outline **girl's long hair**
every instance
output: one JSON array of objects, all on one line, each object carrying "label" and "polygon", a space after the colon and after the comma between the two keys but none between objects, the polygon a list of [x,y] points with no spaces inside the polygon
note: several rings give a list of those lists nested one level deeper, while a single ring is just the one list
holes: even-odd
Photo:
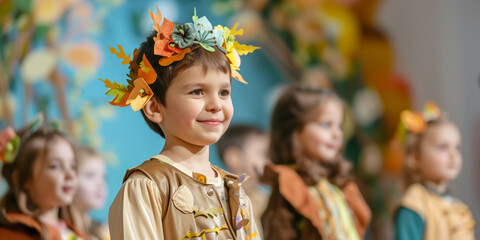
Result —
[{"label": "girl's long hair", "polygon": [[[21,142],[18,153],[13,162],[3,164],[1,173],[7,183],[8,187],[7,191],[0,201],[0,224],[4,226],[11,225],[5,213],[13,212],[27,215],[34,218],[42,226],[41,238],[44,239],[48,238],[47,228],[38,218],[40,209],[29,195],[29,191],[25,187],[28,182],[32,180],[34,162],[44,159],[48,152],[48,148],[52,142],[62,139],[69,143],[73,147],[71,141],[61,132],[49,126],[44,126],[33,132],[30,128],[25,128],[16,134],[20,136]],[[69,211],[68,206],[60,207],[60,218],[71,224],[69,216]]]},{"label": "girl's long hair", "polygon": [[299,143],[298,135],[306,124],[314,120],[321,110],[324,103],[331,100],[337,101],[343,104],[343,101],[333,92],[322,88],[316,87],[303,83],[295,83],[285,90],[276,103],[271,120],[271,142],[269,152],[271,159],[275,164],[294,165],[298,173],[304,180],[307,185],[315,185],[322,177],[326,177],[334,184],[341,187],[349,181],[349,171],[352,165],[344,159],[341,153],[338,154],[335,160],[329,163],[322,163],[316,159],[311,159],[304,153],[303,148]]}]

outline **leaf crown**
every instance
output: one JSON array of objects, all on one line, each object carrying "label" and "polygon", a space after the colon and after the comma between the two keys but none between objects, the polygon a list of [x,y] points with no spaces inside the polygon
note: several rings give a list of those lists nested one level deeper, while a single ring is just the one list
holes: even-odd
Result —
[{"label": "leaf crown", "polygon": [[[160,56],[159,66],[168,66],[173,63],[182,60],[186,54],[190,53],[190,47],[194,44],[198,44],[206,50],[211,52],[215,51],[216,47],[225,54],[230,63],[231,74],[233,78],[243,83],[248,84],[238,72],[241,63],[240,56],[249,54],[260,48],[255,46],[241,44],[235,41],[235,36],[243,34],[243,29],[237,29],[238,23],[234,25],[231,29],[220,25],[213,27],[209,20],[205,16],[198,18],[194,9],[193,23],[175,24],[162,16],[157,5],[157,13],[155,14],[149,9],[150,16],[154,23],[153,27],[157,33],[153,38],[155,43],[154,48],[154,54]],[[154,83],[157,78],[157,74],[148,60],[143,54],[141,62],[137,65],[138,49],[133,50],[133,58],[125,53],[122,45],[118,45],[118,50],[109,46],[108,47],[111,53],[123,60],[122,65],[129,65],[130,73],[128,74],[127,85],[120,84],[116,82],[112,82],[108,79],[100,79],[108,89],[106,95],[114,96],[113,100],[109,102],[112,105],[124,107],[130,105],[134,111],[140,110],[154,94],[149,85]]]}]

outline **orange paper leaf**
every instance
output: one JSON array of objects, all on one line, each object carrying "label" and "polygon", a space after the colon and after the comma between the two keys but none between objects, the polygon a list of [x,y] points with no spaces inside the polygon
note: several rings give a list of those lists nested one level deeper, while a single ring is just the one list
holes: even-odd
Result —
[{"label": "orange paper leaf", "polygon": [[421,133],[423,132],[426,126],[426,124],[424,120],[421,115],[418,114],[408,110],[406,110],[401,113],[401,121],[408,130],[416,134]]},{"label": "orange paper leaf", "polygon": [[[157,38],[159,38],[161,33],[162,33],[160,27],[160,23],[162,20],[162,16],[158,7],[159,6],[156,6],[157,12],[157,14],[155,15],[152,13],[150,9],[149,10],[150,16],[154,22],[154,26],[153,27],[157,32]],[[156,40],[155,38],[154,40]]]},{"label": "orange paper leaf", "polygon": [[148,84],[152,84],[155,82],[157,75],[155,71],[146,57],[143,54],[142,64],[143,62],[143,68],[142,65],[138,72],[138,76],[139,78],[143,78],[147,83]]},{"label": "orange paper leaf", "polygon": [[118,53],[115,48],[112,48],[107,45],[107,46],[110,50],[111,53],[114,54],[119,58],[123,59],[122,64],[125,65],[129,64],[131,62],[130,55],[127,56],[124,51],[122,46],[121,45],[117,45],[120,51]]},{"label": "orange paper leaf", "polygon": [[186,48],[181,51],[181,52],[177,54],[167,58],[163,58],[159,60],[159,64],[162,66],[167,66],[176,61],[179,61],[183,59],[185,55],[185,54],[190,52],[190,48]]}]

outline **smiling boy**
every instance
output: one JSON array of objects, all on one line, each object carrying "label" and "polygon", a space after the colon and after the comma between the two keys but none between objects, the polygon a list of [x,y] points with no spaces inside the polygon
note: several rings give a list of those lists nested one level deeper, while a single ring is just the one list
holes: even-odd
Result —
[{"label": "smiling boy", "polygon": [[119,51],[111,50],[130,64],[129,85],[125,86],[102,79],[110,89],[107,94],[116,96],[112,104],[122,106],[131,105],[134,110],[140,110],[150,128],[165,138],[165,144],[159,155],[153,157],[137,167],[128,170],[124,178],[124,182],[109,211],[109,225],[112,239],[189,239],[193,238],[212,239],[259,239],[250,201],[241,186],[243,179],[212,165],[209,160],[209,145],[216,143],[228,127],[233,115],[233,107],[230,94],[231,90],[231,77],[243,81],[238,72],[240,62],[238,57],[253,51],[255,47],[238,44],[233,38],[243,31],[219,26],[214,29],[206,17],[193,17],[193,23],[174,24],[162,18],[157,7],[157,15],[149,13],[154,21],[154,31],[134,54],[134,60],[129,62],[120,46]]}]

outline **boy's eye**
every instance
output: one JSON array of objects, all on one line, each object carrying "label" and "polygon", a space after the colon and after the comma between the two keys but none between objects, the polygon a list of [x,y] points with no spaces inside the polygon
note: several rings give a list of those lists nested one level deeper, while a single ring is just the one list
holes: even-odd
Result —
[{"label": "boy's eye", "polygon": [[202,95],[202,90],[201,89],[197,89],[192,91],[188,94],[193,95]]},{"label": "boy's eye", "polygon": [[228,90],[224,90],[220,91],[219,95],[223,97],[226,97],[230,95],[230,91]]}]

